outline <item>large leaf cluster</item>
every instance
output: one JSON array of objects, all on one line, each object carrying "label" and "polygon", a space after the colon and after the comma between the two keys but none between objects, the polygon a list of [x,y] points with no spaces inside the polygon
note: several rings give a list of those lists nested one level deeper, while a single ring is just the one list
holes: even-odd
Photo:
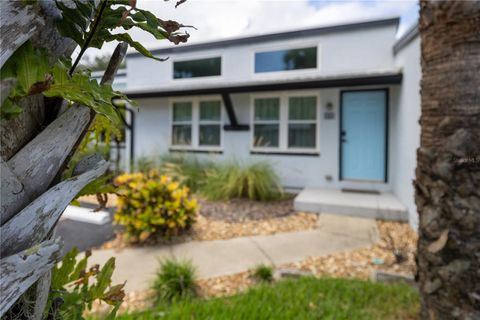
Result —
[{"label": "large leaf cluster", "polygon": [[68,252],[65,256],[60,264],[54,267],[52,274],[51,288],[47,308],[49,314],[47,318],[54,319],[70,319],[77,320],[84,319],[85,310],[91,310],[93,302],[98,301],[103,301],[113,307],[107,319],[114,319],[117,311],[125,295],[123,290],[124,284],[111,286],[111,279],[115,266],[115,258],[110,258],[101,269],[97,264],[87,269],[89,253],[87,250],[83,259],[77,259],[79,251],[75,248]]},{"label": "large leaf cluster", "polygon": [[85,2],[78,0],[72,0],[77,7],[70,7],[60,1],[56,1],[56,4],[62,13],[62,19],[57,23],[57,27],[60,33],[64,36],[72,39],[83,48],[86,47],[101,48],[105,42],[115,41],[126,42],[144,56],[158,60],[163,60],[156,57],[140,43],[132,39],[130,35],[125,32],[133,28],[137,28],[149,33],[158,40],[166,39],[176,44],[187,41],[189,34],[178,31],[182,28],[187,27],[172,20],[165,21],[156,17],[153,13],[136,7],[136,0],[102,0],[101,4],[96,8],[94,0],[89,0]]},{"label": "large leaf cluster", "polygon": [[23,97],[35,94],[42,94],[47,97],[61,97],[71,103],[77,103],[91,108],[98,113],[104,116],[114,124],[118,124],[120,120],[119,112],[113,104],[114,99],[119,98],[129,101],[128,98],[121,93],[113,90],[111,85],[102,85],[92,78],[88,70],[84,70],[69,76],[70,60],[59,61],[50,68],[48,57],[45,51],[41,50],[35,50],[29,41],[15,52],[2,68],[0,72],[0,78],[3,80],[10,78],[16,78],[16,85],[2,105],[0,110],[2,116],[7,118],[22,111],[18,104]]},{"label": "large leaf cluster", "polygon": [[117,187],[117,210],[114,217],[115,222],[124,226],[126,238],[132,242],[142,242],[163,237],[167,238],[177,235],[191,227],[195,221],[196,212],[198,207],[196,199],[190,197],[189,189],[174,181],[169,177],[152,170],[148,174],[139,173],[119,175],[114,181]]}]

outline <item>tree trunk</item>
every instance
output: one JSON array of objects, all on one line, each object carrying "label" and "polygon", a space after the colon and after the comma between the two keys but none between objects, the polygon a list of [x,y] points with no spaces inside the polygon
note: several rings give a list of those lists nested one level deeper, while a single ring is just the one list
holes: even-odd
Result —
[{"label": "tree trunk", "polygon": [[421,1],[420,24],[422,67],[421,96],[422,109],[421,122],[421,143],[417,153],[416,186],[416,202],[419,214],[418,270],[421,294],[421,319],[480,319],[480,42],[480,1]]}]

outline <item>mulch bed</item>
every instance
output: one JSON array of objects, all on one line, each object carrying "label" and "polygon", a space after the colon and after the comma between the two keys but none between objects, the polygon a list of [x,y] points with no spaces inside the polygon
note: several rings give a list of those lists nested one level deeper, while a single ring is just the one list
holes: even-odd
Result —
[{"label": "mulch bed", "polygon": [[217,201],[215,202],[202,199],[199,199],[200,213],[201,215],[210,220],[220,220],[231,223],[235,223],[253,220],[262,220],[289,216],[295,213],[293,206],[293,196],[289,196],[288,198],[274,201],[252,201],[244,199],[234,199],[226,201]]},{"label": "mulch bed", "polygon": [[[279,233],[300,231],[313,229],[317,227],[318,214],[295,212],[293,206],[293,195],[287,195],[284,199],[272,201],[252,201],[245,199],[236,199],[225,201],[210,201],[203,199],[198,199],[200,208],[197,216],[197,220],[193,227],[182,235],[170,239],[156,238],[151,238],[141,244],[135,244],[129,243],[121,231],[117,232],[114,239],[102,244],[101,249],[121,249],[134,246],[149,246],[161,244],[171,244],[192,241],[224,240],[239,237],[259,235],[269,235]],[[83,202],[95,203],[96,197],[83,197],[79,200]],[[115,196],[109,196],[108,207],[113,207],[115,203]],[[117,230],[122,230],[120,225]]]}]

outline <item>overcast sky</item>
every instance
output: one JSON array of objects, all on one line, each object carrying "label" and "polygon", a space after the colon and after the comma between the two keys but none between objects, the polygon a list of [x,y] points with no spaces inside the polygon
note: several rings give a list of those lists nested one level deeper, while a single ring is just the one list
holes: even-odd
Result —
[{"label": "overcast sky", "polygon": [[[190,37],[188,43],[195,43],[222,39],[283,31],[366,20],[394,17],[399,16],[401,20],[399,36],[409,28],[418,19],[418,1],[414,0],[264,0],[189,0],[175,9],[175,0],[166,1],[160,0],[137,0],[137,7],[151,11],[158,17],[164,20],[175,20],[187,25],[194,25],[198,30],[189,29]],[[132,37],[150,49],[174,45],[166,41],[159,41],[144,32],[134,30],[130,32]],[[112,52],[115,44],[108,44],[101,50],[91,49],[86,53],[90,56]]]}]

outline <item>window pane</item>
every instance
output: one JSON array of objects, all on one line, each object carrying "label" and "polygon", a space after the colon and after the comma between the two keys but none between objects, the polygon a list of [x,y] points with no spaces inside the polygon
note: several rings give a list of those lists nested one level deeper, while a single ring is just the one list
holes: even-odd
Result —
[{"label": "window pane", "polygon": [[266,125],[260,124],[254,125],[254,146],[259,147],[278,147],[279,143],[279,125],[275,124],[270,124]]},{"label": "window pane", "polygon": [[316,144],[316,124],[289,124],[288,141],[288,146],[296,148],[315,148]]},{"label": "window pane", "polygon": [[221,110],[221,105],[220,101],[201,101],[200,104],[200,120],[214,120],[212,121],[220,120]]},{"label": "window pane", "polygon": [[220,125],[200,125],[199,132],[199,144],[203,146],[219,146],[220,144]]},{"label": "window pane", "polygon": [[283,50],[264,52],[259,52],[255,54],[255,73],[278,71],[312,68],[316,68],[317,64],[317,47],[309,47],[311,48],[306,48],[287,50]]},{"label": "window pane", "polygon": [[214,58],[201,59],[195,60],[174,62],[174,75],[173,75],[175,79],[182,78],[205,77],[206,76],[217,76],[221,75],[221,59],[219,56]]},{"label": "window pane", "polygon": [[191,125],[173,125],[172,130],[172,145],[190,145],[191,143],[191,133],[192,135]]},{"label": "window pane", "polygon": [[192,117],[192,103],[190,102],[177,102],[173,104],[173,121],[191,121]]},{"label": "window pane", "polygon": [[255,99],[255,120],[279,120],[279,106],[280,102],[279,98],[264,98],[260,99]]},{"label": "window pane", "polygon": [[289,97],[289,120],[316,120],[316,97]]}]

